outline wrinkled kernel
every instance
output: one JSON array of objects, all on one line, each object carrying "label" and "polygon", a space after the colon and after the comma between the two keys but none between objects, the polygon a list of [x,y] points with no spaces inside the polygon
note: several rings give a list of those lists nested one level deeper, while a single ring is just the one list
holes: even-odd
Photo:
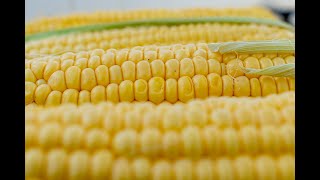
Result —
[{"label": "wrinkled kernel", "polygon": [[154,77],[150,79],[148,83],[149,96],[149,100],[154,103],[158,104],[161,103],[164,99],[165,86],[165,82],[163,78],[158,77]]},{"label": "wrinkled kernel", "polygon": [[243,76],[244,74],[241,68],[243,68],[243,64],[241,60],[240,60],[234,59],[236,60],[232,60],[228,62],[226,68],[228,76],[229,74],[232,77],[237,78],[235,77]]},{"label": "wrinkled kernel", "polygon": [[164,82],[166,83],[165,86],[165,100],[171,103],[173,103],[177,102],[178,98],[178,83],[176,79],[168,79]]},{"label": "wrinkled kernel", "polygon": [[193,82],[195,94],[195,97],[198,98],[204,99],[204,98],[208,97],[208,83],[207,78],[203,75],[196,75],[192,78]]},{"label": "wrinkled kernel", "polygon": [[181,60],[180,63],[180,77],[184,76],[188,76],[192,78],[194,76],[195,72],[194,64],[193,63],[192,59],[188,58],[185,58]]},{"label": "wrinkled kernel", "polygon": [[188,100],[193,99],[195,95],[194,94],[194,88],[193,83],[191,78],[187,76],[182,76],[178,81],[178,96],[179,100],[183,102],[187,102]]}]

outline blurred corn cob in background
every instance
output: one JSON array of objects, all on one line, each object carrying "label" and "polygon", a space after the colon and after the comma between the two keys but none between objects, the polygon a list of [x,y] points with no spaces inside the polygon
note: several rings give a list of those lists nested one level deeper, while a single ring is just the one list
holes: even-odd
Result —
[{"label": "blurred corn cob in background", "polygon": [[[152,45],[166,45],[179,43],[183,44],[200,42],[205,43],[235,41],[259,40],[282,39],[294,39],[294,34],[290,26],[280,21],[268,10],[261,8],[237,9],[212,9],[179,10],[171,10],[174,12],[179,12],[178,15],[166,13],[162,16],[158,16],[155,18],[146,18],[153,15],[153,11],[146,10],[145,15],[141,17],[137,15],[136,21],[121,20],[113,21],[103,21],[99,24],[95,21],[85,23],[86,26],[80,26],[74,25],[73,28],[64,27],[64,29],[53,29],[53,31],[46,30],[41,33],[27,34],[25,48],[26,54],[46,54],[59,53],[62,51],[73,51],[92,50],[98,48],[106,50],[110,48],[131,48],[135,46]],[[137,13],[134,11],[125,11],[128,13]],[[88,14],[83,17],[92,17]],[[96,15],[91,15],[94,17],[101,17]],[[238,13],[243,14],[238,17]],[[29,25],[26,25],[27,30]]]},{"label": "blurred corn cob in background", "polygon": [[[63,105],[52,108],[46,108],[38,107],[26,110],[26,177],[31,177],[51,179],[109,179],[120,179],[120,177],[128,179],[181,179],[190,178],[201,179],[205,178],[212,179],[216,178],[221,179],[228,177],[232,179],[294,179],[294,121],[294,92],[289,92],[279,95],[271,95],[267,97],[247,98],[237,98],[215,97],[192,101],[186,104],[164,104],[156,106],[150,103],[121,103],[117,104],[103,103],[97,105],[85,104],[77,107],[73,105]],[[180,172],[187,169],[187,173]]]},{"label": "blurred corn cob in background", "polygon": [[203,42],[202,43],[237,41],[259,40],[280,39],[294,39],[294,33],[284,28],[271,26],[260,24],[237,24],[215,23],[206,23],[204,24],[193,24],[174,26],[166,26],[128,27],[123,29],[107,30],[94,32],[72,33],[67,35],[55,36],[33,41],[30,41],[25,44],[25,52],[28,54],[47,54],[58,53],[62,51],[75,51],[92,50],[98,48],[106,50],[110,48],[131,48],[135,46],[152,45],[164,45],[180,43],[183,44]]},{"label": "blurred corn cob in background", "polygon": [[26,23],[26,28],[25,32],[27,35],[42,32],[72,27],[84,25],[104,23],[118,22],[125,21],[146,19],[165,18],[176,18],[216,16],[229,16],[252,17],[256,17],[265,18],[276,19],[276,16],[270,11],[264,8],[258,7],[252,7],[248,8],[225,8],[221,9],[217,8],[196,8],[174,9],[144,9],[138,10],[116,11],[104,11],[92,13],[77,13],[69,15],[52,17],[45,17]]}]

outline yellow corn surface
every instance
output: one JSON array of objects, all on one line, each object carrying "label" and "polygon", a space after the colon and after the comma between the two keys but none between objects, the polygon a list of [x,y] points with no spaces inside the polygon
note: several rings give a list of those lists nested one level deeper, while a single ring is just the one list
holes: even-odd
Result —
[{"label": "yellow corn surface", "polygon": [[[46,108],[37,106],[26,110],[25,130],[26,164],[26,177],[53,179],[59,178],[70,179],[98,179],[102,178],[119,179],[124,176],[128,179],[139,179],[143,177],[150,179],[179,179],[192,178],[201,179],[207,177],[212,177],[239,179],[257,179],[262,178],[294,179],[295,120],[294,115],[294,92],[288,92],[279,95],[251,98],[245,97],[239,98],[213,97],[202,100],[194,100],[184,104],[173,104],[165,103],[157,106],[150,103],[123,103],[115,104],[108,102],[100,103],[96,105],[86,104],[79,106],[68,104],[50,108]],[[186,169],[191,168],[185,173],[181,171]]]},{"label": "yellow corn surface", "polygon": [[205,43],[183,45],[179,44],[168,46],[145,46],[119,50],[111,49],[105,51],[101,49],[96,49],[92,51],[84,51],[76,53],[69,52],[58,56],[31,59],[25,61],[26,104],[34,103],[42,105],[57,105],[67,103],[81,104],[87,102],[97,103],[105,100],[114,102],[129,101],[150,101],[157,104],[166,101],[173,103],[179,101],[186,102],[191,99],[198,98],[202,99],[211,96],[262,96],[294,90],[294,79],[282,77],[261,76],[245,74],[240,67],[263,69],[272,66],[296,62],[294,54],[239,54],[231,53],[223,55],[211,52]]},{"label": "yellow corn surface", "polygon": [[255,24],[238,24],[209,23],[205,24],[194,24],[171,26],[154,26],[128,27],[123,29],[107,30],[93,32],[77,33],[73,33],[66,35],[48,37],[44,39],[25,42],[25,54],[53,54],[68,50],[69,51],[76,51],[93,50],[98,48],[106,50],[112,48],[118,49],[123,48],[132,48],[136,46],[153,45],[184,44],[201,42],[206,43],[236,41],[262,40],[279,39],[294,39],[294,32],[278,27]]},{"label": "yellow corn surface", "polygon": [[[295,180],[295,78],[253,75],[244,73],[243,68],[263,69],[274,66],[295,63],[295,53],[260,53],[246,54],[234,52],[223,54],[209,50],[208,43],[221,42],[282,39],[294,39],[295,33],[287,29],[276,26],[251,23],[247,24],[225,23],[191,24],[129,27],[91,32],[73,33],[36,39],[26,38],[25,53],[25,178],[29,180],[96,180],[101,179],[121,180],[209,180],[213,179],[228,180]],[[272,19],[277,19],[269,10],[257,7],[250,8],[223,8],[154,9],[81,13],[52,17],[46,17],[26,23],[25,35],[86,25],[148,19],[216,16],[253,17]]]}]

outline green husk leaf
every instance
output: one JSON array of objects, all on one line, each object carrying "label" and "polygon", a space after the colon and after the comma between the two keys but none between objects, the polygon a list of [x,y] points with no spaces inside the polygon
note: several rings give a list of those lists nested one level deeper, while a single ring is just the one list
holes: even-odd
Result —
[{"label": "green husk leaf", "polygon": [[288,77],[295,78],[295,64],[293,63],[288,63],[290,64],[285,64],[276,66],[272,66],[264,69],[243,68],[242,69],[244,73],[255,75],[264,75],[276,77]]},{"label": "green husk leaf", "polygon": [[167,25],[169,26],[185,24],[210,23],[224,23],[247,24],[253,23],[258,24],[263,24],[271,26],[275,26],[283,28],[294,31],[294,27],[291,25],[282,21],[278,20],[262,18],[246,17],[200,17],[196,18],[171,18],[153,19],[139,20],[119,22],[98,24],[81,26],[74,27],[51,31],[38,33],[26,36],[25,38],[25,42],[42,39],[47,37],[65,35],[71,33],[98,31],[114,29],[119,29],[127,27],[148,26],[154,26]]},{"label": "green husk leaf", "polygon": [[230,42],[218,43],[211,43],[208,45],[210,50],[214,52],[218,52],[222,54],[233,52],[240,53],[294,53],[295,51],[295,40],[291,40],[287,39],[285,40],[274,40],[254,41]]}]

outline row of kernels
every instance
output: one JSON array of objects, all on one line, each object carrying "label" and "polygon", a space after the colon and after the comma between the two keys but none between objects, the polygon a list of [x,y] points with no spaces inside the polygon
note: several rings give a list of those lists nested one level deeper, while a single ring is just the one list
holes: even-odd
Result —
[{"label": "row of kernels", "polygon": [[260,155],[255,157],[244,155],[232,159],[228,157],[223,157],[215,159],[209,158],[203,158],[196,160],[185,158],[174,160],[163,159],[151,160],[145,157],[136,157],[132,159],[128,159],[123,157],[116,157],[110,152],[106,150],[98,151],[92,154],[81,150],[75,152],[69,153],[62,149],[56,149],[46,153],[36,148],[25,151],[25,174],[26,178],[66,179],[111,179],[115,180],[122,179],[137,179],[168,180],[175,179],[179,180],[186,179],[230,179],[241,180],[266,179],[293,180],[295,177],[295,159],[293,155],[289,154],[284,154],[277,157],[272,157],[268,155]]},{"label": "row of kernels", "polygon": [[26,124],[44,124],[50,122],[57,122],[61,123],[65,126],[73,124],[81,124],[87,128],[101,128],[102,124],[110,124],[104,128],[113,128],[112,123],[117,123],[116,129],[134,129],[138,131],[143,128],[149,127],[152,128],[159,128],[165,130],[179,130],[183,127],[188,126],[192,126],[203,127],[207,125],[213,125],[220,129],[229,128],[240,128],[247,125],[252,125],[258,128],[266,125],[277,126],[283,124],[295,124],[294,111],[294,102],[284,106],[278,110],[274,106],[278,103],[274,102],[273,106],[265,103],[256,104],[248,103],[251,101],[243,101],[242,105],[238,103],[229,102],[212,104],[213,103],[204,101],[201,106],[196,103],[178,104],[173,105],[164,103],[156,106],[150,103],[141,103],[131,104],[126,102],[115,105],[109,102],[101,103],[97,105],[89,104],[83,104],[77,109],[75,104],[65,104],[61,106],[50,108],[46,110],[36,110],[26,111]]},{"label": "row of kernels", "polygon": [[100,23],[115,22],[121,21],[134,20],[150,18],[181,17],[190,17],[213,16],[243,16],[262,17],[266,18],[275,19],[274,15],[267,11],[259,9],[222,9],[208,9],[204,8],[196,9],[192,9],[188,9],[174,10],[166,10],[162,9],[152,10],[146,10],[124,11],[119,12],[115,11],[112,12],[108,11],[104,12],[84,13],[76,13],[65,16],[49,17],[40,18],[33,21],[27,23],[25,28],[26,34],[31,34],[39,32],[42,32],[76,26]]},{"label": "row of kernels", "polygon": [[[195,98],[206,98],[210,96],[252,96],[254,97],[285,92],[290,90],[294,90],[294,79],[284,79],[281,83],[279,89],[279,83],[272,77],[262,75],[259,79],[255,78],[249,79],[245,76],[240,76],[234,79],[227,75],[222,76],[212,73],[207,76],[201,75],[196,75],[192,78],[185,76],[179,78],[178,80],[174,79],[165,79],[158,77],[153,77],[148,81],[141,79],[135,81],[125,80],[120,82],[119,84],[113,83],[102,85],[97,84],[96,78],[92,69],[88,69],[87,76],[81,76],[80,82],[73,81],[74,87],[67,88],[64,73],[61,71],[56,71],[57,77],[48,81],[48,84],[43,84],[37,85],[32,82],[25,82],[25,102],[28,104],[35,102],[40,105],[44,104],[55,105],[62,103],[71,103],[80,104],[86,102],[90,102],[97,103],[106,100],[114,102],[128,101],[131,102],[135,100],[140,101],[151,101],[158,104],[165,100],[172,103],[179,101],[186,102]],[[72,79],[72,75],[67,77]]]},{"label": "row of kernels", "polygon": [[295,144],[295,130],[294,125],[268,126],[264,126],[259,129],[253,126],[245,126],[237,130],[233,128],[218,129],[214,126],[207,126],[203,128],[199,128],[194,126],[188,126],[183,128],[179,131],[171,130],[163,132],[157,128],[147,128],[138,132],[132,129],[125,129],[118,132],[111,137],[106,129],[100,128],[95,128],[87,130],[83,127],[78,125],[73,125],[64,127],[57,123],[48,123],[38,127],[30,124],[25,126],[26,140],[26,148],[40,147],[46,150],[62,147],[69,151],[81,149],[86,149],[89,151],[96,151],[102,149],[110,149],[117,155],[131,157],[141,155],[155,158],[160,157],[173,158],[179,156],[185,156],[198,158],[204,155],[210,155],[219,156],[224,155],[235,156],[241,154],[255,154],[265,153],[274,154],[294,152]]},{"label": "row of kernels", "polygon": [[[181,43],[201,42],[204,43],[221,42],[234,41],[244,41],[270,39],[284,39],[282,38],[290,39],[294,38],[294,35],[281,33],[280,34],[281,30],[272,34],[269,34],[265,32],[259,32],[255,35],[249,34],[244,35],[236,34],[233,32],[228,32],[222,31],[218,33],[208,32],[202,32],[204,33],[195,30],[189,33],[176,31],[178,32],[172,33],[167,32],[163,33],[159,32],[155,33],[149,33],[149,35],[145,33],[140,34],[129,37],[118,38],[114,37],[110,40],[101,38],[101,36],[98,41],[79,40],[82,35],[77,35],[79,38],[72,36],[76,36],[72,35],[51,38],[43,40],[35,41],[28,42],[25,47],[27,54],[47,54],[58,53],[64,50],[75,51],[93,50],[97,48],[107,49],[112,48],[130,48],[136,46],[148,45],[155,44],[160,45],[173,44],[178,42]],[[227,33],[222,35],[221,32]],[[202,33],[200,35],[197,33]],[[59,40],[64,39],[66,40]]]},{"label": "row of kernels", "polygon": [[[110,78],[110,82],[119,84],[123,80],[129,80],[133,81],[136,79],[141,79],[148,80],[152,77],[161,77],[167,79],[172,78],[177,79],[182,76],[188,76],[192,78],[195,74],[207,75],[210,73],[215,73],[219,75],[223,75],[227,74],[233,77],[237,77],[245,75],[249,78],[260,77],[256,75],[247,74],[242,71],[241,67],[260,69],[263,69],[275,65],[281,65],[286,63],[294,63],[294,56],[289,56],[284,59],[278,57],[274,58],[273,62],[268,58],[262,58],[259,60],[253,57],[247,57],[244,61],[236,60],[230,60],[227,64],[221,63],[216,59],[211,59],[207,60],[201,56],[197,56],[191,59],[189,58],[184,58],[180,60],[174,59],[170,59],[165,61],[159,60],[153,60],[150,64],[148,61],[135,58],[131,58],[129,61],[124,59],[121,64],[121,66],[112,58],[101,58],[98,56],[93,56],[89,59],[81,58],[75,61],[73,60],[65,60],[60,63],[54,60],[46,61],[31,61],[30,66],[25,69],[25,81],[35,82],[41,79],[48,81],[52,75],[61,76],[65,73],[67,78],[71,75],[76,79],[79,84],[80,72],[85,78],[87,73],[95,74],[95,77],[99,80],[103,79],[102,85],[106,86],[109,82],[109,76]],[[278,84],[284,83],[285,79],[280,77],[275,79]],[[53,77],[54,80],[59,77]],[[287,87],[279,87],[283,89]],[[74,81],[68,81],[72,83]]]}]

